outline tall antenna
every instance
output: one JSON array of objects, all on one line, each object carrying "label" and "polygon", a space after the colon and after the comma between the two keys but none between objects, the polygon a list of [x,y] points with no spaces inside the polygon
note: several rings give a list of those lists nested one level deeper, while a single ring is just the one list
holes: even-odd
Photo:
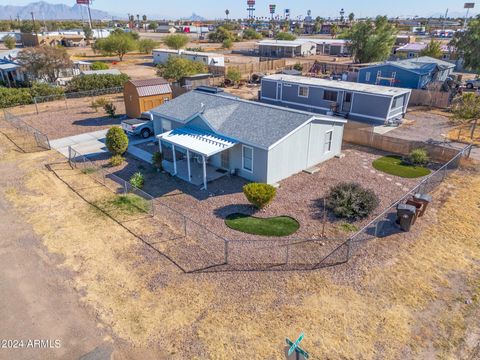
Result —
[{"label": "tall antenna", "polygon": [[445,14],[442,25],[442,31],[446,30],[445,29],[446,24],[446,20],[448,16],[448,12],[449,10],[447,7]]}]

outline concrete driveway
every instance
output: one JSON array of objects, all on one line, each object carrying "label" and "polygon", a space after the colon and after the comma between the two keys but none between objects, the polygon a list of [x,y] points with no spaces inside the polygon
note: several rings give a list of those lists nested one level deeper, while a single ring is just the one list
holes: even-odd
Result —
[{"label": "concrete driveway", "polygon": [[[106,134],[108,130],[101,130],[93,132],[71,136],[50,141],[50,146],[68,158],[69,156],[69,148],[70,146],[81,154],[90,157],[95,157],[106,153],[109,151],[106,147]],[[134,137],[129,137],[129,145],[127,152],[141,160],[151,163],[152,161],[152,155],[148,152],[134,146],[145,142],[152,141],[153,138],[145,139]]]}]

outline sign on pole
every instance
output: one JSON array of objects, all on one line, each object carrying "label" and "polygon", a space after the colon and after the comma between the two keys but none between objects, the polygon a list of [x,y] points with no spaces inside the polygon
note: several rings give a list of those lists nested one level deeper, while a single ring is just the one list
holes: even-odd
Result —
[{"label": "sign on pole", "polygon": [[83,5],[89,5],[89,1],[91,0],[76,0],[76,4]]},{"label": "sign on pole", "polygon": [[287,353],[287,357],[290,357],[294,351],[297,355],[297,359],[299,359],[300,354],[305,359],[309,359],[309,354],[299,346],[300,342],[302,341],[304,337],[304,333],[302,332],[295,342],[293,342],[287,338],[286,339],[286,343],[289,347],[289,349]]},{"label": "sign on pole", "polygon": [[475,3],[471,3],[472,2],[468,3],[465,3],[464,6],[465,9],[473,9],[475,7]]}]

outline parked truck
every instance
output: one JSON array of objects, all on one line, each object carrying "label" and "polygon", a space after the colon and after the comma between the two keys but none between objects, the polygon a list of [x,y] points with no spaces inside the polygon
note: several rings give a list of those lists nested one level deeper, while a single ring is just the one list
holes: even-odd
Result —
[{"label": "parked truck", "polygon": [[143,112],[139,118],[133,119],[128,119],[121,122],[121,126],[124,131],[127,135],[134,136],[138,135],[146,139],[154,134],[153,125],[153,115],[149,112]]}]

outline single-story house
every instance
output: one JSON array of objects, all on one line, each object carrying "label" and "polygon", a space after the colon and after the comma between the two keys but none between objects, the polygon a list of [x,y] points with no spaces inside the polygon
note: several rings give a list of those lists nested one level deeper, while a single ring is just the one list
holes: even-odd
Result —
[{"label": "single-story house", "polygon": [[169,83],[164,79],[160,77],[142,80],[130,80],[124,84],[124,101],[125,103],[126,115],[131,118],[137,118],[144,112],[148,111],[172,99],[172,90]]},{"label": "single-story house", "polygon": [[376,122],[402,118],[406,113],[411,91],[410,89],[405,89],[335,80],[329,80],[310,77],[276,74],[262,78],[260,97],[262,102],[314,112],[325,114],[330,112],[350,119],[371,121]]},{"label": "single-story house", "polygon": [[318,54],[330,55],[334,56],[346,54],[349,52],[348,48],[348,44],[349,40],[343,39],[304,39],[300,38],[296,40],[306,41],[315,43],[317,47],[316,52]]},{"label": "single-story house", "polygon": [[[424,50],[428,45],[428,43],[421,43],[413,42],[415,43],[410,43],[400,47],[395,50],[395,55],[405,58],[410,58],[408,59],[419,57],[422,50]],[[448,44],[441,44],[442,58],[444,60],[456,60],[456,49]]]},{"label": "single-story house", "polygon": [[359,69],[358,74],[358,83],[381,85],[406,88],[417,89],[425,88],[428,84],[438,81],[443,82],[454,72],[455,64],[441,60],[425,56],[423,57],[408,59],[397,61],[389,61],[382,63],[369,66]]},{"label": "single-story house", "polygon": [[245,100],[220,93],[214,94],[196,90],[184,94],[150,111],[153,115],[154,129],[163,157],[164,168],[172,174],[196,185],[202,185],[206,189],[208,182],[225,175],[234,174],[251,181],[274,184],[296,173],[314,166],[341,153],[344,119],[337,117],[322,115]]},{"label": "single-story house", "polygon": [[264,57],[289,57],[291,58],[296,57],[309,56],[316,55],[317,51],[317,45],[312,41],[300,40],[295,40],[290,41],[286,40],[263,40],[258,42],[259,56]]},{"label": "single-story house", "polygon": [[199,62],[203,63],[204,65],[225,66],[224,55],[220,54],[204,52],[198,52],[182,50],[162,49],[155,49],[152,51],[153,57],[153,61],[154,65],[161,64],[165,64],[171,56],[177,56]]}]

